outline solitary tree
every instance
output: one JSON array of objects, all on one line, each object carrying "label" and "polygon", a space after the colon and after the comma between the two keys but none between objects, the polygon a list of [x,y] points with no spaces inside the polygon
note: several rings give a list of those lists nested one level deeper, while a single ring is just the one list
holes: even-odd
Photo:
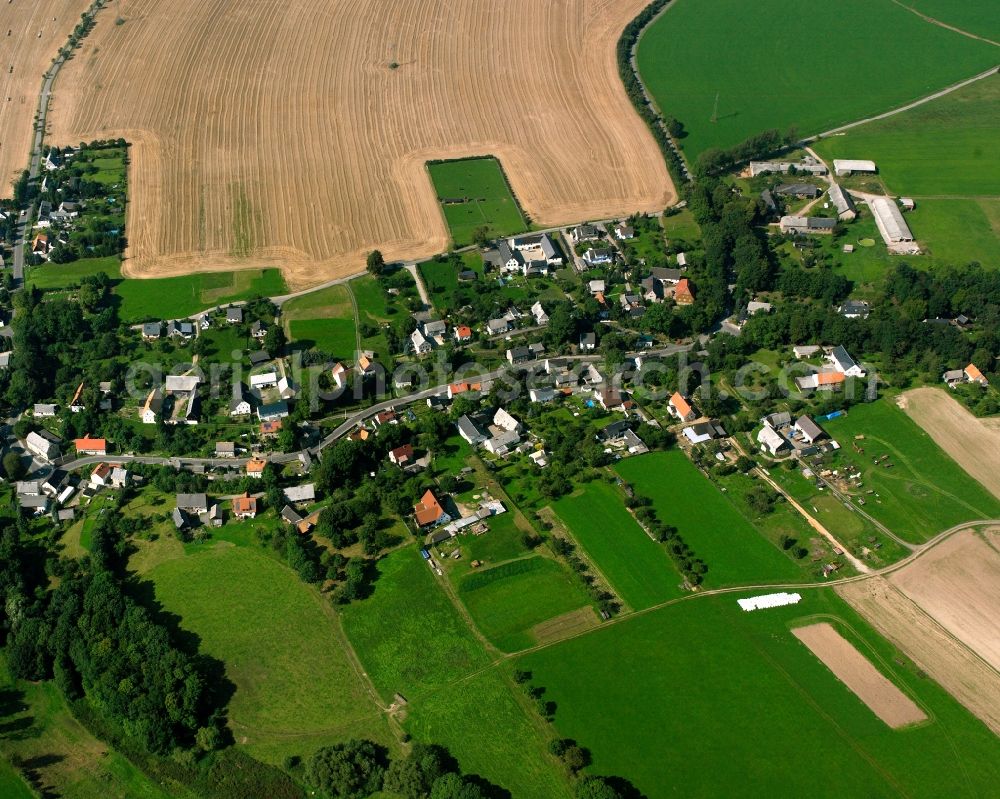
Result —
[{"label": "solitary tree", "polygon": [[374,250],[368,255],[366,266],[368,273],[375,277],[379,277],[383,274],[385,267],[385,262],[382,253],[378,250]]}]

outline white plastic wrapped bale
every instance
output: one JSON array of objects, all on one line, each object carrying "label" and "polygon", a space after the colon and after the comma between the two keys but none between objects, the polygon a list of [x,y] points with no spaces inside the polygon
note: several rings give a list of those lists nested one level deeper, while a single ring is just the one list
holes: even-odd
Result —
[{"label": "white plastic wrapped bale", "polygon": [[789,605],[796,604],[801,600],[801,595],[797,593],[791,593],[781,592],[753,597],[737,599],[738,603],[743,610],[747,612],[753,611],[759,609],[765,609]]}]

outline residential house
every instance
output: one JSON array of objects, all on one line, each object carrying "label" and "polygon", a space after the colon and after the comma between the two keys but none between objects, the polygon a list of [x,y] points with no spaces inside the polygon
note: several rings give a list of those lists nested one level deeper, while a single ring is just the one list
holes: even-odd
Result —
[{"label": "residential house", "polygon": [[277,386],[277,389],[280,397],[285,400],[294,399],[298,392],[298,387],[290,377],[284,376],[279,379]]},{"label": "residential house", "polygon": [[242,324],[244,318],[243,309],[240,307],[228,307],[226,315],[226,321],[230,324]]},{"label": "residential house", "polygon": [[466,343],[472,340],[472,331],[470,327],[465,325],[457,325],[454,329],[454,337],[458,343]]},{"label": "residential house", "polygon": [[680,421],[690,421],[698,417],[694,409],[690,404],[679,392],[675,392],[671,397],[668,403],[668,411]]},{"label": "residential house", "polygon": [[827,435],[823,429],[807,416],[801,415],[795,422],[793,428],[796,433],[807,443],[811,444]]},{"label": "residential house", "polygon": [[32,253],[44,256],[49,252],[49,239],[47,234],[39,234],[34,237],[32,244]]},{"label": "residential house", "polygon": [[779,430],[783,428],[791,425],[792,421],[790,412],[785,411],[780,412],[775,412],[766,416],[761,419],[762,424],[775,430]]},{"label": "residential house", "polygon": [[268,463],[266,459],[256,457],[252,457],[246,464],[246,475],[251,478],[256,479],[261,479],[263,475]]},{"label": "residential house", "polygon": [[844,383],[846,378],[844,374],[838,371],[822,371],[812,374],[795,378],[795,383],[797,388],[802,391],[817,389],[823,391],[834,391],[839,389]]},{"label": "residential house", "polygon": [[339,388],[343,388],[346,383],[348,370],[342,363],[338,362],[331,369],[331,378],[334,384]]},{"label": "residential house", "polygon": [[100,438],[92,438],[88,436],[83,438],[75,439],[74,444],[78,455],[103,456],[107,455],[107,443],[106,439]]},{"label": "residential house", "polygon": [[725,438],[727,434],[725,430],[718,421],[711,420],[693,424],[683,429],[682,434],[693,444],[699,444],[714,439]]},{"label": "residential house", "polygon": [[269,352],[263,349],[251,351],[248,357],[251,367],[257,367],[273,359]]},{"label": "residential house", "polygon": [[500,240],[497,244],[496,248],[499,254],[500,268],[502,272],[512,273],[521,271],[525,261],[521,253],[511,248],[506,240]]},{"label": "residential house", "polygon": [[594,225],[584,224],[573,228],[570,234],[572,240],[574,244],[578,244],[582,242],[597,239],[599,236],[599,231]]},{"label": "residential house", "polygon": [[197,493],[193,494],[176,494],[176,508],[187,513],[199,515],[208,512],[208,506],[207,495],[203,493]]},{"label": "residential house", "polygon": [[857,364],[842,345],[838,345],[828,354],[827,359],[837,371],[842,373],[847,377],[864,377],[867,373],[862,367]]},{"label": "residential house", "polygon": [[961,369],[952,370],[946,371],[942,376],[943,381],[951,388],[953,388],[957,385],[965,383],[966,379],[965,371]]},{"label": "residential house", "polygon": [[250,332],[251,336],[256,339],[264,339],[267,334],[267,327],[262,321],[258,320],[251,325]]},{"label": "residential house", "polygon": [[392,464],[402,467],[414,459],[414,451],[412,445],[406,444],[389,451],[388,457]]},{"label": "residential house", "polygon": [[594,396],[600,406],[607,411],[617,411],[624,412],[628,409],[629,403],[625,394],[616,388],[610,387],[603,387],[594,390]]},{"label": "residential house", "polygon": [[356,365],[356,369],[363,379],[373,377],[376,373],[378,368],[374,360],[374,356],[367,353],[362,353],[358,359]]},{"label": "residential house", "polygon": [[150,340],[159,339],[162,333],[162,326],[161,322],[148,322],[143,324],[141,334],[143,339]]},{"label": "residential house", "polygon": [[515,364],[527,362],[531,360],[532,356],[531,350],[526,346],[517,346],[506,350],[506,357],[510,364]]},{"label": "residential house", "polygon": [[556,391],[552,388],[546,387],[529,389],[529,401],[536,403],[550,402],[556,397]]},{"label": "residential house", "polygon": [[127,469],[121,466],[112,466],[110,479],[110,483],[113,488],[124,488],[129,482],[130,478],[130,474]]},{"label": "residential house", "polygon": [[217,442],[215,449],[215,458],[236,458],[236,446],[234,442]]},{"label": "residential house", "polygon": [[674,301],[679,305],[692,305],[695,301],[695,297],[691,283],[687,278],[681,278],[675,286],[674,295]]},{"label": "residential house", "polygon": [[535,321],[536,325],[541,326],[548,325],[549,317],[545,311],[540,301],[534,304],[530,309]]},{"label": "residential house", "polygon": [[162,412],[163,398],[159,389],[153,389],[149,394],[140,412],[140,417],[143,424],[155,424]]},{"label": "residential house", "polygon": [[408,344],[409,349],[416,355],[424,355],[432,352],[433,346],[419,329],[412,331],[409,337]]},{"label": "residential house", "polygon": [[470,392],[478,392],[482,389],[482,385],[479,383],[461,382],[450,384],[447,389],[447,396],[449,400],[454,399],[455,396]]},{"label": "residential house", "polygon": [[166,333],[168,337],[175,338],[179,337],[188,340],[194,338],[195,334],[195,328],[193,324],[187,321],[169,321],[167,324]]},{"label": "residential house", "polygon": [[506,431],[512,432],[521,433],[523,429],[523,425],[505,409],[499,408],[494,415],[493,420],[494,425]]},{"label": "residential house", "polygon": [[616,238],[621,241],[632,240],[635,236],[635,231],[632,225],[624,223],[619,223],[614,226],[613,231]]},{"label": "residential house", "polygon": [[95,468],[91,474],[90,479],[90,483],[96,488],[103,487],[109,483],[112,469],[110,465],[106,463],[100,463]]},{"label": "residential house", "polygon": [[280,511],[280,516],[285,522],[294,527],[297,527],[305,520],[291,507],[287,505]]},{"label": "residential house", "polygon": [[276,438],[283,428],[283,424],[280,418],[263,420],[259,426],[259,434],[262,439],[271,439]]},{"label": "residential house", "polygon": [[589,248],[583,253],[582,258],[585,263],[591,267],[603,266],[612,264],[614,260],[614,251],[609,248]]},{"label": "residential house", "polygon": [[989,386],[989,381],[975,364],[971,363],[964,368],[964,374],[967,381],[971,383],[976,383],[984,387]]},{"label": "residential house", "polygon": [[19,496],[39,496],[42,492],[42,488],[40,482],[36,480],[34,481],[18,481],[15,485],[15,493]]},{"label": "residential house", "polygon": [[443,508],[434,494],[432,490],[427,490],[418,504],[414,506],[414,514],[417,525],[421,528],[435,526],[449,522],[452,518]]},{"label": "residential house", "polygon": [[29,432],[25,439],[25,444],[29,453],[44,460],[50,461],[59,458],[60,454],[60,450],[57,443],[35,432]]},{"label": "residential house", "polygon": [[624,312],[629,316],[633,318],[638,318],[644,315],[645,311],[645,307],[643,303],[643,297],[639,295],[626,292],[619,296],[620,304]]},{"label": "residential house", "polygon": [[287,502],[294,504],[306,504],[315,502],[316,498],[315,486],[314,482],[290,487],[283,490],[283,495]]},{"label": "residential house", "polygon": [[793,347],[793,353],[796,358],[800,359],[804,359],[812,357],[821,351],[821,347],[817,345],[799,345]]},{"label": "residential house", "polygon": [[82,398],[85,383],[81,382],[74,393],[69,405],[71,412],[75,413],[79,413],[85,410],[86,408]]},{"label": "residential house", "polygon": [[543,234],[539,245],[546,263],[553,266],[562,266],[564,259],[561,251],[548,234]]},{"label": "residential house", "polygon": [[817,186],[811,184],[801,183],[783,184],[779,185],[773,190],[775,194],[800,198],[813,199],[819,196],[821,192]]},{"label": "residential house", "polygon": [[687,256],[685,252],[681,252],[676,255],[676,262],[680,268],[685,269],[688,265]]},{"label": "residential house", "polygon": [[278,377],[276,370],[250,376],[249,381],[251,390],[258,390],[269,387],[277,387]]},{"label": "residential house", "polygon": [[167,375],[165,382],[165,389],[168,394],[190,394],[196,391],[201,379],[198,375]]},{"label": "residential house", "polygon": [[229,407],[229,413],[231,417],[249,416],[252,412],[252,406],[245,392],[243,384],[234,385],[232,398]]},{"label": "residential house", "polygon": [[35,403],[33,410],[33,418],[43,418],[54,417],[57,412],[57,405],[51,404]]},{"label": "residential house", "polygon": [[579,350],[588,352],[596,349],[596,334],[593,332],[587,332],[582,334],[581,335],[579,341]]},{"label": "residential house", "polygon": [[870,313],[870,306],[868,302],[852,300],[848,300],[841,304],[837,310],[840,315],[850,319],[867,319]]},{"label": "residential house", "polygon": [[774,429],[765,425],[757,435],[757,440],[763,450],[773,456],[775,456],[783,450],[789,447],[787,440]]},{"label": "residential house", "polygon": [[484,448],[489,452],[499,457],[507,455],[520,441],[520,437],[518,433],[514,431],[503,430],[497,433],[483,443]]},{"label": "residential house", "polygon": [[289,415],[289,407],[287,401],[283,400],[259,406],[257,410],[258,418],[261,422],[279,420]]},{"label": "residential house", "polygon": [[603,280],[592,280],[587,284],[590,289],[590,294],[602,294],[607,290],[607,286]]},{"label": "residential house", "polygon": [[398,423],[398,417],[394,410],[389,409],[377,413],[373,418],[373,423],[376,429],[388,424],[397,425]]},{"label": "residential house", "polygon": [[258,511],[258,499],[252,496],[247,492],[241,496],[235,497],[232,501],[232,508],[234,517],[242,520],[255,518]]},{"label": "residential house", "polygon": [[510,320],[504,317],[504,318],[489,319],[486,326],[488,335],[493,336],[507,333],[511,328]]},{"label": "residential house", "polygon": [[473,419],[467,415],[463,415],[458,419],[457,424],[458,431],[461,437],[473,446],[477,446],[486,440],[487,436],[482,431]]}]

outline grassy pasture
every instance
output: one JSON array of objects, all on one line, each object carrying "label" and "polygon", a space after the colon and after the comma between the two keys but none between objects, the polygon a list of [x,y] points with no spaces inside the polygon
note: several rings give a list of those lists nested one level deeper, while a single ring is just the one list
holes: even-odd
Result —
[{"label": "grassy pasture", "polygon": [[458,583],[459,594],[479,628],[498,648],[509,651],[525,648],[537,642],[530,630],[537,624],[587,605],[589,601],[580,584],[557,562],[544,557],[534,556],[506,562],[492,568],[467,574]]},{"label": "grassy pasture", "polygon": [[318,746],[361,733],[387,743],[392,741],[385,723],[352,662],[337,619],[328,603],[283,565],[251,546],[235,546],[227,542],[213,542],[189,547],[187,556],[164,561],[146,574],[155,589],[155,597],[166,612],[176,615],[180,629],[200,639],[200,651],[225,663],[225,675],[236,687],[228,709],[234,737],[255,756],[278,765],[286,754],[307,754]]},{"label": "grassy pasture", "polygon": [[627,510],[617,489],[605,483],[595,481],[552,504],[556,514],[569,529],[581,547],[611,583],[618,595],[634,609],[640,609],[683,595],[680,586],[682,580],[662,546],[651,540]]},{"label": "grassy pasture", "polygon": [[99,258],[82,259],[66,264],[45,264],[35,267],[28,267],[26,271],[26,284],[43,289],[65,289],[77,285],[81,279],[103,273],[115,281],[121,280],[120,260],[116,255]]},{"label": "grassy pasture", "polygon": [[[997,48],[932,24],[888,0],[847,0],[834,4],[819,0],[791,3],[786,0],[761,0],[752,4],[737,0],[707,0],[699,3],[676,3],[648,28],[640,40],[637,57],[640,74],[663,113],[681,119],[689,135],[681,143],[691,157],[711,147],[730,147],[765,129],[796,126],[801,134],[812,134],[901,105],[996,65]],[[864,82],[846,89],[841,64],[847,64]]]},{"label": "grassy pasture", "polygon": [[362,602],[347,606],[341,614],[346,632],[369,676],[385,702],[390,702],[397,691],[412,700],[423,693],[442,686],[486,664],[486,653],[435,581],[432,572],[414,548],[396,551],[378,562],[379,576],[373,595]]},{"label": "grassy pasture", "polygon": [[[530,654],[517,661],[558,705],[555,724],[558,734],[579,739],[593,751],[593,773],[626,775],[650,799],[669,797],[755,796],[765,792],[773,796],[972,797],[989,794],[1000,773],[1000,742],[989,730],[873,631],[829,590],[807,590],[798,605],[746,614],[738,608],[735,595],[701,597],[623,621]],[[792,635],[789,627],[821,619],[832,623],[886,676],[927,710],[930,722],[896,732],[887,726]]]},{"label": "grassy pasture", "polygon": [[314,347],[345,359],[353,358],[357,345],[357,337],[350,291],[347,285],[337,284],[290,300],[282,306],[282,317],[285,322],[289,339],[307,347]]},{"label": "grassy pasture", "polygon": [[126,279],[115,287],[115,292],[122,300],[121,317],[126,321],[136,321],[147,318],[169,318],[189,316],[207,308],[235,301],[245,300],[254,295],[275,296],[287,293],[288,289],[280,271],[276,269],[256,269],[233,272],[202,273],[176,277],[149,279]]},{"label": "grassy pasture", "polygon": [[[879,496],[865,495],[867,512],[905,540],[921,542],[959,523],[976,519],[1000,518],[1000,502],[965,472],[933,442],[929,436],[889,400],[854,406],[845,417],[822,423],[829,434],[841,442],[842,448],[833,463],[840,468],[860,469],[865,490],[873,489]],[[850,444],[856,435],[864,435],[864,439],[857,442],[864,450],[863,456],[854,452]],[[873,458],[888,455],[893,468],[873,464]]]},{"label": "grassy pasture", "polygon": [[709,588],[764,582],[786,582],[803,578],[801,569],[758,531],[715,486],[706,479],[681,451],[653,453],[619,462],[615,468],[622,478],[633,485],[637,493],[651,498],[661,519],[676,526],[681,536],[709,566],[704,585]]},{"label": "grassy pasture", "polygon": [[472,243],[473,231],[484,225],[488,227],[490,236],[510,235],[526,229],[528,225],[500,167],[496,158],[488,157],[429,163],[428,169],[455,245],[464,246]]}]

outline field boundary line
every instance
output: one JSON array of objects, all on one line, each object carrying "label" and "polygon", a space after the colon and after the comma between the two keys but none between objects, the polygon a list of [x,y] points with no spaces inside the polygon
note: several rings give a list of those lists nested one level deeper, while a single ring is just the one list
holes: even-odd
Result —
[{"label": "field boundary line", "polygon": [[892,0],[894,4],[914,14],[928,23],[941,27],[972,39],[984,42],[1000,48],[1000,42],[995,41],[986,37],[970,32],[937,19],[901,2],[901,0]]}]

